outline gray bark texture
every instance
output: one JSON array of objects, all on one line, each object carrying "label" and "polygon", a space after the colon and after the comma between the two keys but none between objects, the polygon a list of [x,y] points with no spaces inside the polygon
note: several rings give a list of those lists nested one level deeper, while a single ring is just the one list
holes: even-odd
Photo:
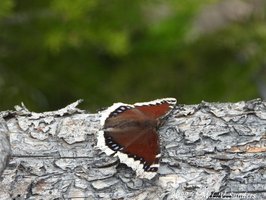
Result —
[{"label": "gray bark texture", "polygon": [[199,200],[208,199],[255,199],[261,200],[266,199],[266,102],[258,99],[252,101],[232,103],[211,103],[203,102],[197,105],[177,105],[173,113],[159,130],[161,147],[161,160],[158,175],[151,180],[137,178],[134,171],[125,165],[120,163],[116,157],[108,156],[96,148],[97,133],[100,128],[99,118],[100,114],[90,114],[77,108],[79,101],[69,105],[61,110],[41,113],[35,113],[28,110],[24,105],[16,106],[14,111],[0,111],[0,200],[11,199],[134,199],[139,200],[150,199],[155,200],[166,199],[177,200],[195,199]]}]

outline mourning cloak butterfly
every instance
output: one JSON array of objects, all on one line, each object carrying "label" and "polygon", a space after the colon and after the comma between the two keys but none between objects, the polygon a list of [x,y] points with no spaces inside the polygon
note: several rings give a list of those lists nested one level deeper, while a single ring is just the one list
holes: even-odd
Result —
[{"label": "mourning cloak butterfly", "polygon": [[101,117],[100,121],[102,128],[99,132],[97,146],[108,155],[118,156],[121,162],[135,170],[138,177],[150,179],[155,176],[159,166],[160,149],[159,138],[157,131],[163,120],[162,119],[171,112],[177,100],[173,98],[165,98],[148,102],[140,103],[136,103],[133,105],[121,103],[114,103],[112,106],[101,112]]}]

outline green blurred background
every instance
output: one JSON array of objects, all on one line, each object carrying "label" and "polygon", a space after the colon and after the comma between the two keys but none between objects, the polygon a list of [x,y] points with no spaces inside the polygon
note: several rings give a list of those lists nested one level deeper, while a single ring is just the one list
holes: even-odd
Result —
[{"label": "green blurred background", "polygon": [[199,103],[203,100],[208,101],[234,101],[247,100],[258,97],[266,98],[266,25],[265,20],[266,0],[188,0],[184,1],[168,0],[161,1],[123,0],[0,0],[0,110],[13,109],[14,105],[24,102],[30,110],[43,111],[58,109],[80,98],[85,100],[81,107],[93,112],[98,108],[108,106],[117,101],[131,103],[165,97],[176,97],[181,104]]}]

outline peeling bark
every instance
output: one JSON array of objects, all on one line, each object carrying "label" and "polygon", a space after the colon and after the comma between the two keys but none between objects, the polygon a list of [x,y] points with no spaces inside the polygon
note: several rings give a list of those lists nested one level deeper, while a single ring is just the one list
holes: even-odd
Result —
[{"label": "peeling bark", "polygon": [[132,170],[119,162],[117,158],[109,157],[96,148],[96,135],[100,127],[99,114],[89,114],[82,110],[76,108],[80,100],[58,111],[39,113],[30,112],[24,105],[15,107],[15,111],[8,111],[0,112],[0,176],[3,171],[0,181],[0,199],[67,199],[71,198],[90,199],[206,199],[246,199],[266,199],[266,102],[257,99],[248,102],[228,103],[211,103],[203,102],[197,105],[177,105],[173,114],[168,121],[160,130],[162,157],[158,174],[154,179],[150,180],[136,178]]}]

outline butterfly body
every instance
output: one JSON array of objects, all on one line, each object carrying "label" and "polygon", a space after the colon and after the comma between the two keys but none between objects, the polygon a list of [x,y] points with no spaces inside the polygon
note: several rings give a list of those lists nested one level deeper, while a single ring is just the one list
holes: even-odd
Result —
[{"label": "butterfly body", "polygon": [[119,103],[114,104],[106,110],[102,112],[101,122],[102,128],[98,135],[98,139],[97,146],[108,155],[112,154],[119,157],[120,161],[126,164],[136,171],[138,177],[150,179],[155,176],[159,166],[160,149],[159,138],[157,131],[162,123],[162,118],[171,112],[173,106],[176,102],[176,100],[172,98],[166,98],[144,103],[135,103],[134,105]]}]

